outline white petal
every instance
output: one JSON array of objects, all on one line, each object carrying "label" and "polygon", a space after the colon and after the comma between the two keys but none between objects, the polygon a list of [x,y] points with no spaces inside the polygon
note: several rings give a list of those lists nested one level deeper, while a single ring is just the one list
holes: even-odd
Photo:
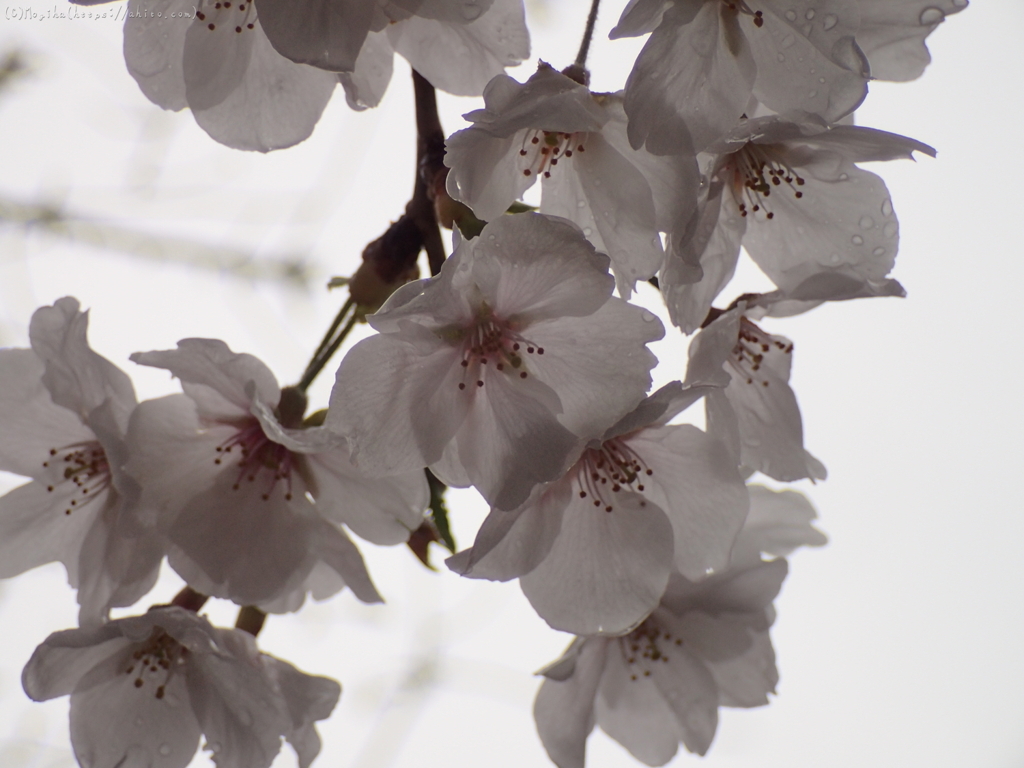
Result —
[{"label": "white petal", "polygon": [[672,425],[645,429],[626,439],[626,443],[654,474],[643,480],[646,496],[663,508],[673,526],[675,545],[674,565],[683,575],[694,580],[704,577],[708,571],[725,569],[735,539],[747,515],[749,501],[746,488],[726,450],[698,429],[689,425]]},{"label": "white petal", "polygon": [[777,491],[758,485],[749,485],[750,509],[746,523],[736,543],[732,558],[734,563],[758,562],[762,552],[778,557],[784,557],[800,546],[822,546],[828,542],[826,536],[812,526],[812,522],[818,515],[808,499],[801,493],[789,490]]},{"label": "white petal", "polygon": [[708,662],[708,667],[714,678],[719,691],[719,702],[721,706],[740,707],[751,707],[764,705],[768,703],[767,693],[774,693],[779,677],[775,662],[775,654],[767,631],[751,632],[751,644],[743,654],[726,660]]},{"label": "white petal", "polygon": [[312,548],[313,554],[333,569],[343,580],[357,598],[366,603],[380,603],[384,601],[373,584],[359,550],[342,529],[321,520],[313,534],[314,544]]},{"label": "white petal", "polygon": [[129,645],[117,626],[108,625],[94,628],[67,630],[53,633],[37,648],[23,670],[22,683],[26,694],[35,701],[44,701],[71,693],[84,675],[101,662],[118,654]]},{"label": "white petal", "polygon": [[185,94],[185,83],[182,63],[186,34],[190,26],[193,7],[192,0],[129,0],[127,17],[125,22],[123,50],[127,69],[149,100],[165,109],[176,111],[188,106]]},{"label": "white petal", "polygon": [[584,768],[586,739],[594,726],[594,701],[604,668],[608,642],[600,638],[590,638],[583,645],[578,656],[573,676],[563,682],[545,678],[538,692],[533,711],[538,733],[549,756],[559,768]]},{"label": "white petal", "polygon": [[922,74],[931,58],[924,41],[947,16],[962,10],[968,3],[955,0],[859,0],[861,22],[856,38],[870,63],[872,77],[879,80],[900,81],[914,80]]},{"label": "white petal", "polygon": [[672,556],[672,528],[662,510],[633,493],[615,494],[613,512],[592,506],[589,499],[574,498],[564,513],[561,530],[547,558],[536,568],[520,580],[523,591],[535,609],[553,628],[582,635],[622,633],[635,627],[657,606],[667,582]]},{"label": "white petal", "polygon": [[241,83],[252,60],[256,31],[243,28],[242,33],[236,33],[235,26],[229,23],[214,24],[197,18],[189,27],[185,37],[183,56],[183,71],[187,101],[193,111],[206,110],[222,103]]},{"label": "white petal", "polygon": [[345,91],[347,101],[350,107],[357,110],[363,110],[377,106],[383,97],[392,76],[394,50],[385,32],[375,32],[368,35],[356,61],[354,71],[339,74],[339,79]]},{"label": "white petal", "polygon": [[377,3],[355,0],[261,0],[259,7],[259,19],[275,49],[288,59],[334,72],[350,72],[354,70],[358,56],[369,31],[381,29],[387,22]]},{"label": "white petal", "polygon": [[320,739],[313,725],[314,721],[327,719],[337,704],[341,693],[341,686],[335,681],[325,677],[311,676],[300,671],[290,664],[270,656],[262,655],[265,670],[275,683],[283,699],[292,724],[291,732],[284,734],[295,750],[299,759],[299,768],[308,768],[319,752],[321,744]]},{"label": "white petal", "polygon": [[706,665],[682,647],[673,648],[668,657],[670,659],[651,676],[662,695],[673,711],[681,729],[682,741],[689,751],[701,755],[705,754],[713,739],[717,726],[718,691],[713,678]]},{"label": "white petal", "polygon": [[448,192],[453,198],[467,204],[482,221],[494,221],[536,181],[536,174],[524,175],[520,162],[519,150],[526,142],[526,130],[508,137],[496,137],[485,131],[472,127],[455,133],[446,140],[445,164],[451,169],[446,183]]},{"label": "white petal", "polygon": [[334,74],[293,62],[280,55],[269,43],[257,19],[254,30],[246,30],[238,37],[253,36],[251,59],[236,87],[215,105],[198,108],[190,102],[197,124],[218,142],[237,149],[265,152],[293,146],[310,136],[338,82]]}]

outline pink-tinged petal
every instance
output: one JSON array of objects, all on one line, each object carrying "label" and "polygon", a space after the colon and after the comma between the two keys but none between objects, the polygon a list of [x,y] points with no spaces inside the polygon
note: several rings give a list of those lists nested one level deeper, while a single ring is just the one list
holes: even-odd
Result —
[{"label": "pink-tinged petal", "polygon": [[672,527],[662,510],[635,493],[616,493],[613,512],[594,507],[589,500],[574,498],[565,511],[560,532],[549,554],[539,566],[519,580],[523,591],[535,609],[553,628],[582,635],[601,634],[620,634],[635,627],[657,606],[667,583],[672,559]]},{"label": "pink-tinged petal", "polygon": [[[701,209],[693,230],[684,238],[671,236],[664,266],[659,277],[660,286],[673,323],[688,334],[700,328],[707,317],[714,300],[733,277],[739,256],[741,241],[747,228],[746,219],[740,216],[735,206],[730,204],[723,205],[723,192],[728,195],[720,185],[713,185],[711,193]],[[695,282],[691,279],[696,273],[699,277]]]},{"label": "pink-tinged petal", "polygon": [[[131,653],[131,645],[91,669],[81,680],[71,695],[70,714],[71,742],[79,764],[93,766],[137,765],[155,768],[185,768],[192,760],[198,746],[200,728],[194,715],[184,677],[180,674],[169,674],[163,670],[146,678],[143,684],[136,688],[136,680],[141,680],[144,673]],[[158,698],[157,685],[162,685],[163,692]]]},{"label": "pink-tinged petal", "polygon": [[868,63],[854,37],[859,27],[860,16],[856,0],[785,0],[767,0],[763,4],[763,26],[747,35],[757,68],[757,78],[753,89],[755,97],[775,112],[804,111],[834,122],[853,111],[865,99],[869,77]]},{"label": "pink-tinged petal", "polygon": [[560,397],[563,410],[558,420],[569,430],[582,437],[596,437],[636,406],[650,387],[650,371],[658,361],[644,345],[665,335],[661,322],[652,313],[613,297],[589,317],[565,317],[537,323],[529,328],[530,339],[545,349],[544,356],[532,356],[529,362],[531,372],[554,389]]},{"label": "pink-tinged petal", "polygon": [[351,72],[355,69],[357,58],[369,31],[382,29],[389,21],[381,12],[378,3],[359,0],[259,0],[257,7],[260,22],[274,48],[283,56],[295,62],[307,64],[334,72]]},{"label": "pink-tinged petal", "polygon": [[387,32],[396,51],[406,58],[412,66],[437,88],[456,95],[479,96],[491,78],[503,73],[505,67],[516,66],[530,55],[529,34],[525,24],[523,0],[498,0],[470,24],[447,23],[439,20],[414,17],[389,27]]},{"label": "pink-tinged petal", "polygon": [[609,34],[610,39],[638,36],[652,32],[659,24],[664,13],[673,4],[668,0],[631,0],[624,9],[615,28]]},{"label": "pink-tinged petal", "polygon": [[[464,370],[459,364],[459,350],[419,328],[415,345],[394,334],[384,334],[361,341],[347,353],[339,368],[325,425],[346,437],[352,447],[352,458],[361,469],[378,476],[391,475],[422,468],[437,460],[464,420],[471,403],[457,387]],[[420,327],[410,325],[410,332]]]},{"label": "pink-tinged petal", "polygon": [[316,507],[320,514],[336,523],[343,523],[361,538],[380,545],[391,545],[407,541],[411,532],[417,529],[423,521],[424,511],[429,501],[429,491],[424,473],[420,470],[384,478],[370,478],[353,465],[346,452],[335,451],[330,453],[320,453],[309,456],[307,461],[315,486]]},{"label": "pink-tinged petal", "polygon": [[705,754],[714,737],[718,720],[718,694],[717,687],[707,666],[694,655],[687,651],[685,645],[672,648],[667,657],[669,662],[662,664],[651,676],[659,691],[675,715],[681,734],[681,739],[689,751],[701,755]]},{"label": "pink-tinged petal", "polygon": [[663,426],[715,388],[703,386],[691,387],[682,385],[678,380],[667,384],[643,400],[636,408],[607,430],[601,439],[606,441],[649,426]]},{"label": "pink-tinged petal", "polygon": [[168,562],[189,585],[205,594],[233,600],[240,604],[256,604],[273,599],[300,584],[312,567],[311,534],[315,512],[301,490],[296,488],[290,500],[285,498],[287,491],[280,483],[268,490],[260,475],[253,481],[232,467],[223,471],[207,491],[190,499],[175,517],[166,532],[169,547]]},{"label": "pink-tinged petal", "polygon": [[779,677],[775,662],[775,654],[767,631],[752,631],[750,645],[741,655],[721,661],[709,661],[707,665],[719,690],[719,705],[733,707],[753,707],[769,704],[767,693],[774,693]]},{"label": "pink-tinged petal", "polygon": [[262,402],[276,404],[280,398],[280,389],[275,377],[268,367],[257,358],[248,354],[235,354],[222,340],[190,338],[178,342],[178,349],[135,353],[131,357],[132,361],[140,364],[169,370],[173,376],[181,380],[183,389],[195,401],[201,417],[226,421],[248,416],[252,398],[246,389],[250,382],[254,382],[256,394]]},{"label": "pink-tinged petal", "polygon": [[53,486],[53,491],[48,491],[45,482],[35,481],[16,488],[0,498],[0,578],[9,578],[48,562],[61,561],[68,570],[69,580],[74,586],[78,586],[78,563],[80,550],[89,530],[109,500],[109,492],[102,491],[86,506],[76,510],[70,502],[80,494],[78,487],[70,483]]},{"label": "pink-tinged petal", "polygon": [[184,52],[186,34],[190,26],[194,3],[190,0],[129,0],[127,17],[125,21],[123,51],[128,71],[149,100],[165,109],[177,111],[188,106],[182,61]]},{"label": "pink-tinged petal", "polygon": [[[232,653],[213,653],[197,655],[190,663],[187,675],[188,689],[192,707],[206,740],[206,747],[219,768],[269,768],[281,747],[281,735],[290,731],[290,719],[284,710],[283,701],[271,686],[259,660],[253,640],[240,630],[216,630],[219,641],[236,652]],[[237,648],[243,644],[252,646],[247,653]]]},{"label": "pink-tinged petal", "polygon": [[672,525],[675,545],[674,566],[687,578],[696,580],[704,577],[708,572],[722,570],[728,565],[730,551],[747,515],[749,500],[746,488],[731,457],[722,445],[691,425],[672,425],[645,429],[624,440],[653,474],[644,479],[645,495],[664,510]]},{"label": "pink-tinged petal", "polygon": [[13,473],[42,479],[53,474],[52,469],[43,465],[52,458],[50,450],[95,440],[95,436],[74,412],[55,405],[49,391],[43,383],[44,364],[31,349],[1,349],[0,354],[0,410],[4,427],[0,432],[0,468]]},{"label": "pink-tinged petal", "polygon": [[948,16],[964,9],[968,4],[966,0],[859,0],[861,23],[857,35],[857,41],[870,62],[871,74],[874,79],[904,82],[917,79],[932,60],[924,41]]},{"label": "pink-tinged petal", "polygon": [[507,137],[496,136],[478,128],[472,127],[455,133],[446,140],[445,164],[451,169],[446,182],[448,193],[454,198],[470,206],[477,217],[485,221],[495,222],[537,179],[536,174],[524,175],[518,152],[528,141],[526,129]]},{"label": "pink-tinged petal", "polygon": [[577,227],[565,220],[531,213],[499,218],[486,226],[479,237],[467,244],[473,251],[472,277],[497,316],[515,322],[526,333],[532,333],[536,323],[547,320],[561,323],[565,318],[586,317],[588,321],[607,301],[613,290],[613,280],[607,273],[608,260],[604,255],[596,253]]},{"label": "pink-tinged petal", "polygon": [[70,297],[59,299],[53,306],[42,307],[33,314],[29,330],[32,348],[45,364],[43,382],[49,390],[55,404],[69,409],[85,420],[92,411],[109,399],[114,407],[118,425],[123,432],[127,425],[128,417],[137,402],[129,376],[90,348],[87,340],[88,312],[80,312],[78,300]]},{"label": "pink-tinged petal", "polygon": [[321,740],[314,726],[314,721],[328,719],[337,704],[341,693],[341,686],[333,679],[305,674],[286,662],[267,655],[261,655],[264,671],[271,677],[283,699],[287,713],[291,720],[292,730],[284,735],[297,753],[299,768],[308,768],[320,751]]},{"label": "pink-tinged petal", "polygon": [[27,695],[34,701],[44,701],[70,694],[78,685],[80,680],[94,667],[107,659],[119,655],[129,644],[117,627],[109,624],[94,628],[67,630],[52,633],[35,651],[23,670],[22,685]]},{"label": "pink-tinged petal", "polygon": [[773,317],[788,317],[804,313],[827,301],[844,301],[858,298],[881,297],[891,297],[906,298],[906,291],[897,280],[887,278],[880,281],[868,280],[835,272],[821,272],[810,276],[795,287],[787,291],[776,291],[761,295],[756,304],[767,309],[767,315]]},{"label": "pink-tinged petal", "polygon": [[234,24],[226,23],[217,24],[197,18],[189,27],[185,37],[183,56],[183,71],[187,101],[193,111],[207,110],[223,102],[241,83],[252,60],[256,31],[243,28],[242,33],[236,33]]},{"label": "pink-tinged petal", "polygon": [[619,638],[611,642],[595,708],[598,725],[612,738],[618,742],[640,761],[649,766],[662,766],[676,754],[682,734],[674,714],[659,691],[652,677],[662,671],[656,664],[646,677],[639,666],[627,661],[635,656],[628,646],[629,638]]},{"label": "pink-tinged petal", "polygon": [[264,152],[293,146],[311,135],[338,82],[335,74],[295,63],[277,53],[262,32],[258,19],[253,30],[247,30],[237,37],[253,36],[251,57],[237,85],[220,101],[207,107],[196,107],[189,98],[197,124],[215,140],[235,149]]},{"label": "pink-tinged petal", "polygon": [[459,456],[467,475],[483,496],[497,509],[510,510],[524,503],[536,484],[558,479],[563,473],[580,441],[556,419],[558,397],[544,382],[530,376],[521,380],[516,373],[489,372],[481,373],[483,386],[467,385],[467,391],[458,393],[471,401],[468,413],[456,436]]},{"label": "pink-tinged petal", "polygon": [[731,129],[747,107],[756,72],[747,38],[740,29],[738,15],[720,3],[708,2],[697,4],[691,2],[675,5],[665,12],[660,25],[652,34],[637,60],[626,84],[625,109],[629,119],[629,139],[634,148],[645,146],[648,151],[658,155],[699,152]]},{"label": "pink-tinged petal", "polygon": [[[558,169],[550,179],[545,179],[545,191],[541,208],[542,212],[564,217],[576,222],[599,250],[608,254],[615,272],[620,295],[627,299],[637,280],[646,280],[655,274],[663,257],[661,242],[656,225],[654,201],[650,186],[637,168],[597,133],[588,136],[585,152],[573,158],[572,168]],[[567,185],[569,194],[560,194]]]},{"label": "pink-tinged petal", "polygon": [[221,454],[215,449],[237,434],[237,428],[223,425],[213,425],[201,432],[194,401],[181,394],[142,402],[135,410],[130,421],[127,439],[130,458],[125,470],[144,487],[143,505],[139,512],[140,522],[149,526],[159,523],[165,527],[194,495],[208,492],[223,471],[217,462]]},{"label": "pink-tinged petal", "polygon": [[476,578],[504,581],[519,577],[533,570],[547,557],[561,528],[563,514],[571,499],[572,488],[570,483],[558,482],[548,488],[535,499],[519,509],[511,512],[493,509],[480,527],[472,548],[460,553],[447,561],[449,567],[461,575]]},{"label": "pink-tinged petal", "polygon": [[345,91],[347,102],[351,108],[359,111],[378,106],[384,95],[393,73],[394,50],[386,33],[382,31],[369,34],[356,60],[354,71],[339,73],[338,78]]},{"label": "pink-tinged petal", "polygon": [[589,638],[584,643],[578,654],[572,676],[563,681],[549,678],[544,680],[538,692],[533,711],[539,736],[551,760],[560,768],[584,768],[586,740],[594,726],[594,701],[605,666],[608,641],[601,638]]},{"label": "pink-tinged petal", "polygon": [[250,408],[250,413],[257,418],[267,439],[286,447],[290,452],[306,454],[317,454],[347,449],[347,445],[342,437],[322,427],[313,427],[301,429],[290,429],[282,426],[272,407],[255,397]]},{"label": "pink-tinged petal", "polygon": [[778,557],[784,557],[800,546],[824,546],[827,542],[827,537],[811,525],[817,514],[810,502],[803,494],[795,491],[777,491],[758,485],[749,485],[750,509],[746,523],[737,540],[732,556],[733,564],[758,563],[762,552]]},{"label": "pink-tinged petal", "polygon": [[841,154],[848,160],[854,162],[886,161],[898,159],[915,159],[912,152],[920,152],[931,157],[936,157],[936,150],[927,144],[905,136],[862,126],[846,125],[839,125],[803,138],[793,144],[805,143],[818,148],[833,150]]},{"label": "pink-tinged petal", "polygon": [[313,532],[314,544],[311,548],[314,555],[335,571],[343,580],[357,598],[366,603],[382,603],[383,599],[372,582],[361,554],[356,546],[341,529],[321,519]]}]

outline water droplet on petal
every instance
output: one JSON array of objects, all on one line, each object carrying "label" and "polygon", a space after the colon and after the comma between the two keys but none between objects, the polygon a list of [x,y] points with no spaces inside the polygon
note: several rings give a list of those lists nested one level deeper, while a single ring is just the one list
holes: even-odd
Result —
[{"label": "water droplet on petal", "polygon": [[577,207],[581,209],[586,207],[586,202],[582,200],[578,200]]},{"label": "water droplet on petal", "polygon": [[808,98],[813,99],[817,96],[818,93],[817,90],[813,90],[809,92],[808,97]]},{"label": "water droplet on petal", "polygon": [[171,747],[166,744],[161,744],[158,750],[160,755],[166,757],[170,755],[172,751]]},{"label": "water droplet on petal", "polygon": [[841,173],[837,178],[841,181],[847,181],[849,178],[848,174],[844,173]]},{"label": "water droplet on petal", "polygon": [[468,21],[472,21],[476,19],[481,15],[482,11],[479,5],[478,5],[473,2],[463,4],[462,11],[463,17]]},{"label": "water droplet on petal", "polygon": [[898,231],[898,225],[894,222],[888,222],[883,226],[883,231],[886,236],[891,238],[895,236]]},{"label": "water droplet on petal", "polygon": [[958,8],[965,8],[968,4],[968,0],[953,0],[953,5]]},{"label": "water droplet on petal", "polygon": [[777,54],[777,58],[779,62],[784,62],[785,58],[784,54],[780,52],[780,53]]},{"label": "water droplet on petal", "polygon": [[223,748],[220,742],[215,741],[207,743],[207,749],[213,752],[218,752]]},{"label": "water droplet on petal", "polygon": [[891,203],[891,200],[887,198],[882,204],[880,209],[882,214],[887,217],[892,215],[893,211],[893,207]]},{"label": "water droplet on petal", "polygon": [[786,19],[792,22],[796,21],[797,15],[794,10],[791,9],[787,11],[786,10],[785,15]]},{"label": "water droplet on petal", "polygon": [[492,234],[489,234],[488,236],[488,240],[492,242],[493,242],[496,240],[496,236]]},{"label": "water droplet on petal", "polygon": [[781,42],[781,47],[789,49],[795,42],[795,37],[789,33]]},{"label": "water droplet on petal", "polygon": [[866,230],[871,229],[875,226],[874,220],[869,216],[864,216],[860,219],[859,224],[861,228]]},{"label": "water droplet on petal", "polygon": [[851,238],[851,242],[855,245],[859,246],[864,243],[864,238],[859,235],[853,235]]},{"label": "water droplet on petal", "polygon": [[922,11],[919,17],[919,21],[922,26],[929,26],[943,21],[945,17],[945,13],[939,8],[933,6],[929,6]]},{"label": "water droplet on petal", "polygon": [[820,84],[825,84],[826,82],[826,78],[824,77],[819,77],[818,81],[819,81]]},{"label": "water droplet on petal", "polygon": [[656,320],[655,315],[648,311],[644,309],[641,313],[642,319],[646,322],[652,322]]},{"label": "water droplet on petal", "polygon": [[592,228],[586,226],[583,230],[584,235],[588,237],[592,235]]},{"label": "water droplet on petal", "polygon": [[832,264],[838,264],[841,259],[838,253],[831,253],[829,259]]},{"label": "water droplet on petal", "polygon": [[874,256],[880,256],[884,255],[886,251],[884,247],[880,246],[874,248],[872,252]]},{"label": "water droplet on petal", "polygon": [[823,21],[822,26],[825,31],[828,31],[834,28],[838,24],[838,19],[836,15],[832,14],[825,14]]},{"label": "water droplet on petal", "polygon": [[805,16],[806,20],[811,20],[815,17],[816,13],[814,9],[810,9],[806,11]]}]

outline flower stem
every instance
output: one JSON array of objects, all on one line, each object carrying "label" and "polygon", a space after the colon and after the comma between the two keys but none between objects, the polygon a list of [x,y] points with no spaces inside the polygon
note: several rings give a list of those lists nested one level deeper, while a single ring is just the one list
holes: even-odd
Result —
[{"label": "flower stem", "polygon": [[354,311],[349,321],[338,337],[334,337],[339,327],[346,317],[354,307],[354,303],[350,296],[333,321],[313,355],[300,380],[296,386],[301,390],[305,391],[329,360],[354,324],[356,317]]},{"label": "flower stem", "polygon": [[582,41],[574,63],[578,67],[582,68],[585,66],[597,17],[600,0],[592,0],[591,6],[587,20]]},{"label": "flower stem", "polygon": [[194,590],[190,587],[186,586],[171,600],[171,605],[177,606],[193,612],[198,612],[203,606],[209,598],[205,595]]},{"label": "flower stem", "polygon": [[240,610],[236,622],[235,627],[247,632],[255,637],[261,630],[266,620],[267,614],[255,606],[243,606]]}]

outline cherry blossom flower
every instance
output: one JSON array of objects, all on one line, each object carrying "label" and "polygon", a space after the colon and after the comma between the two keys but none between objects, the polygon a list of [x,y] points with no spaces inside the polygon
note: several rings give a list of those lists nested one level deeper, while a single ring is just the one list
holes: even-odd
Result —
[{"label": "cherry blossom flower", "polygon": [[645,146],[656,155],[701,151],[726,134],[748,110],[752,96],[774,112],[804,111],[833,123],[854,110],[867,95],[868,63],[855,38],[861,20],[857,0],[759,0],[756,4],[745,0],[632,0],[611,35],[615,38],[652,32],[626,83],[625,109],[629,119],[629,137],[633,147]]},{"label": "cherry blossom flower", "polygon": [[[563,656],[540,673],[545,676],[533,707],[538,731],[549,756],[561,768],[584,768],[586,740],[595,723],[646,765],[664,765],[675,755],[680,742],[691,752],[704,755],[717,729],[718,706],[753,707],[765,705],[778,680],[774,653],[768,633],[775,616],[772,604],[789,569],[782,556],[800,545],[818,546],[826,542],[824,536],[810,525],[815,512],[800,494],[750,486],[751,508],[747,523],[739,535],[730,568],[697,584],[674,572],[660,605],[643,623],[621,637],[577,637]],[[761,552],[777,557],[763,562]]]},{"label": "cherry blossom flower", "polygon": [[506,67],[516,66],[530,55],[530,41],[522,0],[494,0],[490,8],[468,23],[413,16],[388,25],[384,30],[369,33],[360,51],[353,70],[339,74],[349,104],[354,110],[377,106],[382,98],[392,75],[394,53],[399,53],[436,88],[456,95],[479,96],[490,79],[502,73]]},{"label": "cherry blossom flower", "polygon": [[197,123],[215,140],[232,148],[265,152],[290,146],[305,140],[311,134],[338,82],[335,75],[285,59],[269,43],[252,0],[203,0],[197,5],[191,0],[130,0],[124,32],[124,52],[127,68],[147,97],[162,108],[176,111],[189,106]]},{"label": "cherry blossom flower", "polygon": [[0,353],[0,468],[33,479],[0,498],[0,577],[10,578],[46,562],[61,561],[67,570],[69,581],[78,591],[80,625],[91,626],[104,622],[111,608],[133,604],[154,585],[163,553],[154,538],[138,531],[132,521],[139,504],[139,485],[121,469],[126,457],[125,434],[130,414],[136,406],[135,392],[126,374],[90,348],[87,340],[88,312],[80,312],[78,300],[67,296],[34,312],[30,326],[31,349],[2,349]]},{"label": "cherry blossom flower", "polygon": [[613,285],[606,258],[596,252],[572,223],[538,214],[521,214],[492,221],[478,238],[461,241],[436,277],[401,287],[368,322],[381,333],[357,344],[341,362],[325,425],[349,439],[356,463],[370,472],[391,473],[429,466],[450,485],[475,485],[493,506],[509,510],[523,503],[535,484],[560,477],[583,441],[600,434],[644,398],[655,359],[644,344],[661,337],[664,328],[653,314],[611,296]]},{"label": "cherry blossom flower", "polygon": [[449,567],[465,576],[505,580],[519,576],[522,589],[538,613],[555,629],[582,634],[618,634],[637,626],[658,604],[673,568],[696,581],[727,565],[732,545],[747,513],[748,498],[745,486],[725,448],[691,425],[668,425],[668,421],[710,390],[710,386],[686,389],[675,381],[659,390],[588,446],[571,470],[512,513],[494,509],[482,526],[473,547],[448,560]]},{"label": "cherry blossom flower", "polygon": [[544,183],[540,212],[567,218],[579,226],[598,250],[609,254],[621,295],[627,298],[636,281],[653,277],[664,257],[660,234],[680,227],[680,219],[695,207],[698,182],[695,160],[682,156],[662,158],[629,147],[621,94],[596,94],[542,62],[537,72],[523,85],[502,74],[491,81],[484,94],[485,108],[466,115],[475,125],[452,135],[447,141],[448,191],[455,198],[469,205],[480,219],[494,220],[539,179]]},{"label": "cherry blossom flower", "polygon": [[908,81],[920,77],[931,58],[924,41],[948,16],[959,12],[968,6],[968,0],[857,0],[862,19],[856,38],[869,61],[872,78],[893,81]]},{"label": "cherry blossom flower", "polygon": [[234,353],[219,339],[184,339],[175,350],[136,353],[131,358],[138,363],[167,369],[181,380],[185,393],[141,403],[130,424],[131,470],[145,487],[145,496],[156,511],[149,523],[166,536],[169,563],[191,586],[202,593],[274,610],[296,610],[308,590],[321,599],[347,584],[362,601],[380,601],[359,553],[340,525],[377,544],[403,543],[420,523],[429,496],[423,472],[369,480],[351,464],[345,447],[321,428],[301,429],[306,397],[296,388],[281,389],[270,370],[254,356]]},{"label": "cherry blossom flower", "polygon": [[304,674],[288,663],[259,652],[253,638],[242,630],[213,628],[206,619],[174,605],[150,609],[145,615],[115,620],[101,627],[54,632],[38,647],[24,669],[22,680],[26,693],[38,702],[70,694],[71,743],[82,768],[109,766],[152,766],[156,768],[183,768],[191,762],[202,734],[218,768],[268,768],[280,750],[283,736],[298,754],[300,768],[308,768],[321,746],[313,722],[327,718],[340,698],[340,685],[331,679]]},{"label": "cherry blossom flower", "polygon": [[792,119],[772,116],[747,120],[710,148],[706,161],[708,180],[693,229],[671,238],[660,281],[673,322],[689,333],[701,325],[714,299],[734,274],[741,245],[781,290],[792,291],[812,278],[822,281],[822,275],[835,275],[849,283],[868,283],[876,295],[897,295],[903,290],[886,277],[894,265],[899,243],[899,226],[886,185],[880,177],[855,165],[859,162],[912,158],[915,150],[934,157],[934,149],[913,139],[869,128],[852,126],[829,127],[808,115]]}]

